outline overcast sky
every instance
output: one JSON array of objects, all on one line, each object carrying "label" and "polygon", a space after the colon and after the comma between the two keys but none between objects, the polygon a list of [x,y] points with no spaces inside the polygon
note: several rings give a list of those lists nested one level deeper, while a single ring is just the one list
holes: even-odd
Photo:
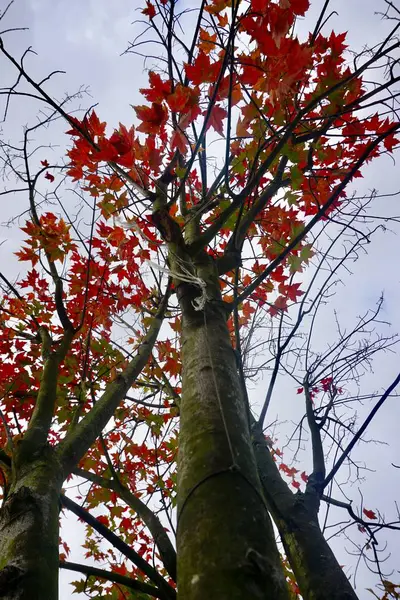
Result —
[{"label": "overcast sky", "polygon": [[[91,97],[82,97],[82,107],[97,103],[99,116],[113,127],[121,122],[129,126],[134,122],[134,112],[130,105],[144,102],[137,90],[147,82],[142,58],[131,55],[120,56],[138,29],[132,22],[140,16],[140,0],[68,0],[15,0],[6,23],[10,27],[29,27],[28,31],[10,34],[5,39],[8,48],[18,54],[31,45],[38,55],[31,56],[26,63],[29,72],[39,80],[57,68],[67,72],[52,79],[49,89],[61,99],[65,92],[74,93],[82,86],[89,86]],[[335,301],[335,308],[342,322],[351,325],[356,317],[374,306],[381,292],[385,293],[384,318],[392,323],[392,332],[400,332],[399,241],[395,225],[390,231],[376,235],[368,255],[363,256],[354,266],[352,275],[343,276],[344,287],[339,288]],[[387,402],[374,421],[369,437],[381,440],[389,445],[365,445],[358,453],[372,470],[361,487],[366,506],[373,510],[378,508],[389,518],[396,518],[394,502],[400,488],[400,471],[393,468],[390,463],[400,463],[400,438],[398,430],[400,421],[399,400],[393,398]],[[332,0],[331,7],[339,14],[332,16],[328,30],[349,31],[348,39],[352,48],[358,49],[383,39],[389,25],[373,12],[386,8],[383,0]],[[400,190],[400,181],[392,160],[386,157],[365,170],[363,180],[357,180],[357,191],[364,194],[376,188],[382,193],[392,193]],[[398,373],[399,357],[385,354],[374,362],[374,371],[365,382],[364,393],[386,388]],[[20,235],[16,229],[3,229],[0,234],[2,263],[12,276],[20,266],[9,257],[18,247]],[[17,102],[12,105],[3,132],[10,136],[33,117],[38,108]],[[73,550],[70,559],[79,562],[82,558],[79,544],[83,527],[70,518],[64,536]],[[281,382],[282,395],[287,401],[279,418],[288,420],[291,416],[295,393],[293,384]],[[375,584],[377,579],[361,566],[357,590],[361,600],[373,597],[364,589]],[[399,197],[394,196],[375,204],[377,214],[400,215]],[[322,345],[330,339],[335,340],[332,318],[325,316],[317,335],[316,343]],[[15,208],[26,208],[26,198],[17,198],[15,204],[2,200],[2,221],[15,213]],[[340,538],[334,545],[341,564],[353,567],[354,561],[343,548],[352,549]],[[397,568],[396,554],[400,557],[400,536],[391,535],[389,549],[393,553],[386,566]],[[61,600],[71,598],[71,589],[66,586],[66,581],[80,577],[62,573]],[[1,85],[11,77],[11,67],[0,60]],[[268,378],[264,377],[252,394],[252,399],[265,394]],[[319,13],[324,0],[314,0],[311,15]],[[356,505],[360,499],[357,482],[352,496]],[[368,412],[369,406],[359,408],[360,421]],[[273,417],[283,405],[277,403],[270,408]],[[301,25],[313,30],[315,19]],[[67,140],[60,136],[54,143],[65,144]],[[0,6],[3,10],[8,1],[0,0]],[[398,581],[398,574],[391,578]]]}]

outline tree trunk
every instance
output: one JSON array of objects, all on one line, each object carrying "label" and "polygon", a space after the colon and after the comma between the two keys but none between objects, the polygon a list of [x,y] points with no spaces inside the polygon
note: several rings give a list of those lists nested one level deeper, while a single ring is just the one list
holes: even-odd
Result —
[{"label": "tree trunk", "polygon": [[37,456],[21,458],[19,451],[15,451],[11,485],[1,511],[0,522],[0,599],[5,600],[58,600],[59,543],[59,496],[61,491],[60,468],[54,451],[48,446]]},{"label": "tree trunk", "polygon": [[237,371],[235,357],[226,323],[226,314],[220,296],[218,280],[212,262],[197,268],[196,275],[207,282],[207,301],[204,309],[195,311],[192,302],[199,294],[199,290],[187,284],[179,285],[178,292],[182,313],[182,345],[183,385],[180,412],[180,431],[178,473],[178,596],[183,600],[283,600],[289,597],[274,537],[272,526],[262,494],[250,437],[248,414]]},{"label": "tree trunk", "polygon": [[295,502],[293,511],[287,521],[277,520],[277,525],[289,562],[294,573],[303,598],[309,600],[357,600],[357,596],[322,533],[317,519],[303,505],[301,496],[299,502]]},{"label": "tree trunk", "polygon": [[264,495],[280,535],[288,560],[296,578],[302,597],[306,600],[357,600],[357,596],[323,535],[318,522],[317,507],[319,503],[313,494],[298,492],[294,495],[282,478],[266,444],[259,426],[253,420],[252,424],[253,444]]}]

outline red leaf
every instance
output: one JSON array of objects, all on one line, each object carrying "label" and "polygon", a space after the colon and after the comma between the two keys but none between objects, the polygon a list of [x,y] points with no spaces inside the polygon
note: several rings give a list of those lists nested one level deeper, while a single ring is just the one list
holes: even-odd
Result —
[{"label": "red leaf", "polygon": [[108,517],[104,515],[101,515],[97,517],[97,519],[99,522],[107,527],[109,527],[109,521]]},{"label": "red leaf", "polygon": [[299,387],[298,389],[297,387],[297,394],[299,394],[303,393],[304,389],[303,387]]},{"label": "red leaf", "polygon": [[120,524],[121,528],[125,531],[131,530],[133,528],[132,519],[128,517],[123,517],[121,520]]},{"label": "red leaf", "polygon": [[[223,137],[223,120],[227,115],[227,111],[224,109],[216,105],[215,104],[212,108],[208,118],[207,126],[207,130],[212,127]],[[202,114],[206,115],[207,111]]]},{"label": "red leaf", "polygon": [[307,474],[303,471],[300,476],[302,480],[306,483],[307,483],[309,478]]},{"label": "red leaf", "polygon": [[400,143],[400,140],[394,137],[395,133],[393,132],[384,139],[384,146],[389,152],[393,152],[393,147]]},{"label": "red leaf", "polygon": [[288,299],[283,296],[278,296],[273,306],[270,307],[268,312],[271,316],[275,316],[280,311],[287,311],[288,307],[287,304],[287,300]]},{"label": "red leaf", "polygon": [[297,302],[297,298],[302,295],[304,294],[304,292],[300,290],[299,289],[299,288],[301,284],[299,283],[293,283],[295,284],[288,285],[280,284],[278,288],[279,292],[284,295],[290,300],[294,302]]},{"label": "red leaf", "polygon": [[154,18],[156,14],[156,11],[154,5],[148,0],[147,0],[146,5],[147,5],[145,9],[142,10],[142,14],[146,15],[148,16],[150,20]]},{"label": "red leaf", "polygon": [[363,513],[367,518],[372,520],[377,519],[377,517],[374,511],[363,508]]},{"label": "red leaf", "polygon": [[209,56],[202,51],[200,51],[192,65],[185,64],[185,71],[188,78],[195,85],[199,85],[203,83],[213,83],[217,79],[220,68],[221,61],[211,63]]},{"label": "red leaf", "polygon": [[168,95],[167,102],[169,107],[172,112],[179,113],[183,111],[190,100],[191,92],[189,88],[181,84],[177,84],[173,93]]},{"label": "red leaf", "polygon": [[306,12],[309,8],[310,4],[309,0],[291,0],[291,9],[295,15],[302,16],[304,16]]},{"label": "red leaf", "polygon": [[44,161],[41,161],[42,166],[46,168],[49,167],[49,162],[46,160],[42,160]]},{"label": "red leaf", "polygon": [[51,173],[47,172],[46,171],[45,178],[51,182],[54,182],[55,178]]},{"label": "red leaf", "polygon": [[126,576],[128,572],[126,565],[124,563],[121,565],[112,565],[112,571],[121,575]]},{"label": "red leaf", "polygon": [[134,129],[133,127],[128,131],[126,127],[121,124],[120,123],[119,130],[114,132],[109,141],[114,147],[120,155],[126,154],[132,150],[134,142]]},{"label": "red leaf", "polygon": [[170,145],[171,143],[171,150],[173,150],[177,149],[183,154],[185,154],[188,144],[187,138],[186,137],[184,133],[179,130],[175,130],[172,135]]},{"label": "red leaf", "polygon": [[134,107],[137,117],[143,122],[137,129],[137,131],[150,134],[158,134],[167,121],[168,115],[167,109],[161,104],[153,102],[150,107],[143,105]]},{"label": "red leaf", "polygon": [[105,122],[101,122],[98,117],[95,111],[93,109],[92,111],[87,122],[87,126],[92,136],[103,136],[105,132],[106,124]]},{"label": "red leaf", "polygon": [[153,102],[160,103],[167,98],[171,91],[171,83],[168,79],[167,81],[162,80],[161,76],[155,72],[149,71],[149,78],[150,88],[142,88],[139,90],[145,97],[149,102]]}]

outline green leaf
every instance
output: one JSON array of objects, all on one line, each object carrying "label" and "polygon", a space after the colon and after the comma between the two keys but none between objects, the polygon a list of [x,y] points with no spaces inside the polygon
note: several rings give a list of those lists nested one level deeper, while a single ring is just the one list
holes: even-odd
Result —
[{"label": "green leaf", "polygon": [[175,172],[177,176],[177,177],[181,179],[185,177],[186,173],[186,169],[183,167],[176,167]]},{"label": "green leaf", "polygon": [[298,203],[299,197],[295,194],[292,192],[286,192],[284,198],[288,203],[289,206],[291,206]]},{"label": "green leaf", "polygon": [[299,190],[301,187],[302,182],[304,177],[302,172],[297,165],[293,165],[290,170],[291,176],[291,186],[293,190]]},{"label": "green leaf", "polygon": [[73,591],[73,593],[84,593],[85,591],[86,585],[86,581],[84,578],[83,580],[70,582],[72,583],[70,584],[75,588]]},{"label": "green leaf", "polygon": [[296,223],[298,224],[294,224],[291,226],[292,238],[290,239],[293,239],[303,232],[305,226],[304,223]]},{"label": "green leaf", "polygon": [[288,259],[289,268],[291,273],[301,272],[302,270],[302,259],[298,256],[294,255],[290,255]]},{"label": "green leaf", "polygon": [[314,256],[314,252],[310,243],[302,248],[300,255],[301,260],[307,264],[308,264],[309,260]]}]

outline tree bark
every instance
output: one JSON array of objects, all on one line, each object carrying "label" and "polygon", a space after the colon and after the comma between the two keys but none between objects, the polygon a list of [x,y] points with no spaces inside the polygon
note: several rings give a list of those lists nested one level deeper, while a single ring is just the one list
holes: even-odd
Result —
[{"label": "tree bark", "polygon": [[306,600],[357,600],[357,596],[323,535],[319,525],[317,507],[319,503],[313,494],[298,492],[294,495],[282,478],[266,444],[259,426],[253,421],[252,428],[255,453],[263,491],[286,552],[286,556],[295,575],[302,597]]},{"label": "tree bark", "polygon": [[47,446],[38,454],[20,462],[18,449],[14,452],[12,480],[7,496],[1,511],[0,526],[0,599],[5,600],[58,600],[59,532],[59,497],[62,485],[60,474],[61,470],[55,453],[51,447]]},{"label": "tree bark", "polygon": [[286,554],[297,581],[302,597],[307,600],[357,600],[357,596],[343,570],[336,559],[319,526],[318,519],[311,515],[300,498],[295,501],[291,517],[284,521],[278,519],[276,522]]},{"label": "tree bark", "polygon": [[207,302],[202,310],[194,310],[193,302],[199,294],[199,288],[185,284],[178,285],[178,294],[182,311],[182,355],[183,373],[178,471],[178,596],[183,600],[282,600],[288,598],[288,591],[275,541],[272,526],[262,494],[251,442],[247,408],[240,384],[235,359],[226,322],[226,313],[220,294],[217,274],[212,259],[206,259],[202,265],[196,265],[196,275],[207,283]]}]

